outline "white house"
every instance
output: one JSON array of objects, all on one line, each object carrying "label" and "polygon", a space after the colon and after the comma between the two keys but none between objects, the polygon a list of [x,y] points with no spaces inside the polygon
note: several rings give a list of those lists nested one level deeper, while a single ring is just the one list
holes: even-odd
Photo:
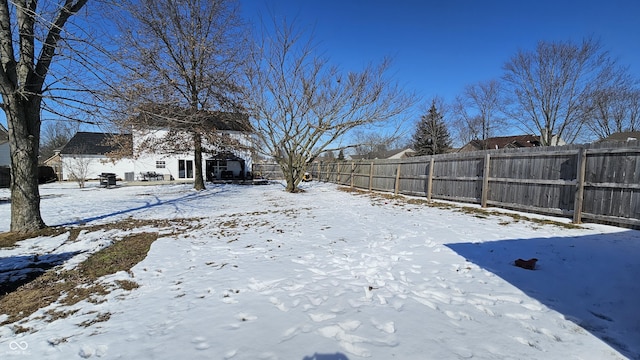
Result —
[{"label": "white house", "polygon": [[[147,127],[143,129],[133,129],[130,135],[87,132],[78,132],[60,152],[60,160],[62,164],[62,180],[69,180],[79,176],[89,179],[96,179],[103,173],[115,173],[116,177],[127,181],[140,180],[155,180],[162,179],[193,180],[195,175],[193,149],[187,149],[182,152],[149,151],[143,144],[151,140],[163,140],[169,131],[167,128],[155,127]],[[220,149],[212,153],[203,153],[203,170],[206,180],[229,179],[244,179],[249,175],[252,163],[252,158],[250,149],[252,145],[250,132],[233,125],[226,126],[217,122],[215,128],[217,133],[232,139],[237,146],[231,149]],[[205,147],[216,148],[210,144],[205,144]],[[112,156],[117,152],[119,156]]]},{"label": "white house", "polygon": [[10,167],[10,153],[8,136],[8,132],[4,126],[0,123],[0,167]]}]

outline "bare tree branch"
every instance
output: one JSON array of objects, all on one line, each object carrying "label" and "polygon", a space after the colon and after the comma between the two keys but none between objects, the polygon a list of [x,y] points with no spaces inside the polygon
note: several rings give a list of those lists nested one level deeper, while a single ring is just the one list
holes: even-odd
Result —
[{"label": "bare tree branch", "polygon": [[504,66],[505,73],[503,79],[507,86],[507,92],[510,96],[509,115],[518,120],[531,132],[541,134],[541,144],[546,145],[553,145],[554,136],[562,137],[568,142],[573,142],[581,134],[586,118],[585,105],[588,95],[597,89],[602,83],[602,77],[610,70],[614,63],[598,42],[588,38],[579,45],[568,42],[539,42],[535,51],[518,51]]},{"label": "bare tree branch", "polygon": [[317,55],[312,36],[306,37],[293,26],[285,21],[277,24],[274,19],[273,29],[268,29],[264,24],[247,72],[249,97],[248,101],[254,128],[263,145],[262,153],[275,159],[285,174],[288,191],[295,192],[309,163],[325,150],[335,147],[335,143],[355,129],[383,124],[403,114],[415,101],[415,96],[406,93],[386,76],[391,63],[387,58],[379,64],[368,66],[360,72],[345,72],[330,64],[328,59]]},{"label": "bare tree branch", "polygon": [[[237,0],[141,0],[126,6],[119,22],[121,48],[117,52],[123,60],[124,74],[112,88],[111,97],[118,101],[124,113],[129,115],[121,119],[119,125],[124,128],[150,126],[144,120],[161,121],[169,130],[161,141],[146,141],[141,146],[158,149],[163,142],[162,151],[173,152],[191,150],[194,155],[195,182],[193,187],[199,190],[205,188],[202,170],[202,151],[208,151],[204,144],[221,143],[220,139],[215,137],[219,129],[212,126],[210,119],[226,112],[240,112],[243,108],[241,69],[246,57],[246,32],[240,19]],[[178,133],[183,133],[182,141],[174,141]],[[167,144],[175,145],[172,150]],[[187,142],[183,134],[188,134]]]}]

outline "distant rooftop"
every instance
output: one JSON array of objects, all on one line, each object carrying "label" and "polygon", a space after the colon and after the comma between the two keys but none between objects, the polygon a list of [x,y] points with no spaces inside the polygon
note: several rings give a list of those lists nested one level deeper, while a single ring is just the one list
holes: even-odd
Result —
[{"label": "distant rooftop", "polygon": [[81,132],[77,132],[62,149],[59,153],[64,154],[79,154],[102,155],[118,150],[120,146],[114,141],[117,136],[131,136],[129,135],[123,135],[111,133]]}]

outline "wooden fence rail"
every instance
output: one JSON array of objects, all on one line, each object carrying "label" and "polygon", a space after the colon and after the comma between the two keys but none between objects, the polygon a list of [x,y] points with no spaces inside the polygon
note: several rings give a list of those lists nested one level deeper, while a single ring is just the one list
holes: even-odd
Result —
[{"label": "wooden fence rail", "polygon": [[640,143],[631,142],[484,151],[409,158],[394,160],[376,160],[340,161],[312,164],[310,171],[315,179],[365,189],[409,195],[424,196],[428,199],[440,199],[479,204],[483,207],[494,206],[544,214],[569,217],[576,223],[589,220],[640,229]]}]

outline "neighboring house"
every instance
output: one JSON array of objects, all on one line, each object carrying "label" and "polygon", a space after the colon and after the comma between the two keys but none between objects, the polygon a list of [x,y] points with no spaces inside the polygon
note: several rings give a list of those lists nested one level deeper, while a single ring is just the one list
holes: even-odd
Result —
[{"label": "neighboring house", "polygon": [[[489,138],[485,140],[472,140],[461,148],[458,152],[466,152],[482,150],[503,149],[513,148],[534,147],[541,146],[540,136],[526,134],[528,135],[520,135]],[[553,145],[565,145],[566,143],[561,139],[553,135],[552,142]]]},{"label": "neighboring house", "polygon": [[61,180],[63,178],[62,163],[61,157],[60,153],[62,149],[57,149],[55,150],[54,151],[54,155],[43,161],[43,165],[46,166],[51,167],[57,178],[57,179]]},{"label": "neighboring house", "polygon": [[597,142],[602,142],[623,141],[636,141],[640,140],[640,131],[634,131],[632,132],[620,132],[612,134],[605,138]]},{"label": "neighboring house", "polygon": [[417,153],[413,149],[407,148],[404,149],[396,149],[392,150],[371,152],[367,154],[363,155],[352,155],[350,156],[352,160],[361,160],[384,159],[400,159],[410,157]]},{"label": "neighboring house", "polygon": [[0,167],[10,167],[10,153],[8,136],[8,132],[6,128],[0,123]]},{"label": "neighboring house", "polygon": [[[133,129],[131,134],[125,135],[102,133],[78,132],[59,153],[62,170],[62,179],[68,180],[73,178],[73,170],[80,171],[88,179],[98,178],[101,173],[115,173],[116,177],[127,181],[140,180],[174,179],[193,180],[195,175],[194,168],[194,155],[192,150],[178,153],[151,152],[141,144],[150,140],[161,140],[170,130],[157,126],[140,129]],[[203,153],[203,172],[207,180],[246,178],[251,168],[251,137],[249,131],[243,131],[233,126],[226,126],[218,122],[215,127],[220,134],[232,138],[238,144],[237,148],[222,150],[215,154]],[[243,120],[248,121],[243,115]]]},{"label": "neighboring house", "polygon": [[60,180],[72,180],[76,177],[88,179],[98,179],[101,173],[115,173],[117,177],[124,179],[127,173],[135,172],[136,168],[136,163],[133,159],[133,153],[129,150],[129,155],[117,160],[109,158],[109,154],[121,150],[121,146],[116,141],[116,136],[119,136],[126,140],[127,136],[129,137],[129,145],[131,135],[122,135],[110,133],[77,132],[61,150],[55,155],[45,161],[45,164],[61,171]]}]

